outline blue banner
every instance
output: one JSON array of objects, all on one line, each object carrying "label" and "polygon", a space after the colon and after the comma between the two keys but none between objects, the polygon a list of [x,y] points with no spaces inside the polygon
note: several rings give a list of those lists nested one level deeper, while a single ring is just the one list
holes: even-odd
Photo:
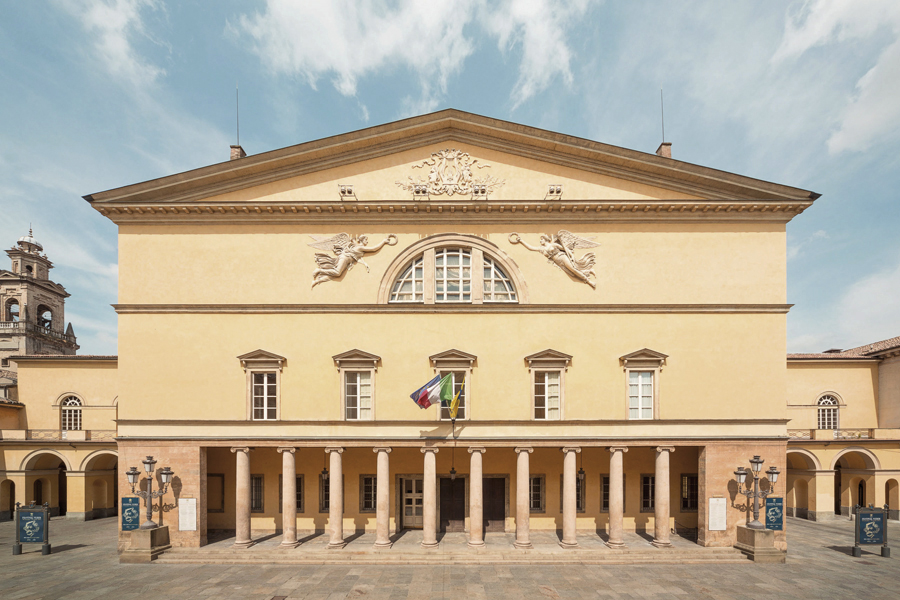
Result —
[{"label": "blue banner", "polygon": [[44,543],[44,537],[46,524],[45,519],[45,514],[43,510],[29,511],[21,508],[18,512],[19,516],[19,539],[20,543]]},{"label": "blue banner", "polygon": [[122,531],[128,531],[138,529],[140,524],[140,499],[135,497],[121,497],[121,517]]},{"label": "blue banner", "polygon": [[876,512],[863,512],[864,509],[860,511],[859,517],[858,544],[876,544],[880,545],[884,543],[884,513],[880,511]]},{"label": "blue banner", "polygon": [[765,507],[765,528],[771,530],[779,531],[783,530],[783,498],[766,498]]}]

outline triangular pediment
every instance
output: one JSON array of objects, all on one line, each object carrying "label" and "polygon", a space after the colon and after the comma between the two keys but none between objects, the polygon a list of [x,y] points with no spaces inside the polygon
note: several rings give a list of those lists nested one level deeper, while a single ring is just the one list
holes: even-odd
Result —
[{"label": "triangular pediment", "polygon": [[620,361],[625,367],[638,366],[660,366],[665,363],[668,355],[662,353],[648,348],[643,349],[630,353],[620,357]]},{"label": "triangular pediment", "polygon": [[529,367],[537,366],[556,367],[564,368],[568,366],[571,361],[572,356],[556,350],[551,349],[547,349],[525,357],[524,360],[528,363]]},{"label": "triangular pediment", "polygon": [[338,368],[352,366],[360,366],[375,367],[381,360],[380,356],[357,349],[353,349],[339,354],[332,357],[335,363]]},{"label": "triangular pediment", "polygon": [[[759,211],[769,201],[773,210],[801,210],[819,196],[809,191],[745,177],[660,156],[454,110],[446,110],[226,162],[84,197],[113,221],[150,220],[169,215],[182,219],[208,219],[239,215],[282,219],[306,213],[371,211],[378,204],[419,201],[532,203],[551,202],[645,201],[755,200]],[[453,185],[431,186],[445,172],[451,172]],[[417,182],[427,187],[420,195],[415,190]],[[458,184],[462,180],[483,184],[479,186]],[[692,212],[709,209],[686,206]]]},{"label": "triangular pediment", "polygon": [[451,349],[429,356],[429,359],[435,368],[448,367],[458,364],[469,367],[477,360],[477,356],[455,349]]},{"label": "triangular pediment", "polygon": [[287,359],[280,355],[260,349],[258,349],[237,357],[241,362],[244,367],[264,368],[268,366],[279,368],[283,366]]}]

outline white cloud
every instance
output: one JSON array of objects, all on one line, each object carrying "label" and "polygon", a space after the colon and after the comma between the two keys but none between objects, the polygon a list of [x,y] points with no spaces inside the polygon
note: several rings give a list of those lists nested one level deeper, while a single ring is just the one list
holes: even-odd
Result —
[{"label": "white cloud", "polygon": [[837,305],[837,322],[846,342],[844,347],[852,347],[889,338],[900,334],[900,256],[894,265],[860,279],[843,294]]},{"label": "white cloud", "polygon": [[789,261],[794,259],[801,255],[805,248],[811,244],[819,240],[828,239],[829,237],[828,233],[823,230],[817,230],[805,238],[798,240],[793,240],[789,235],[789,239],[787,247],[787,260]]},{"label": "white cloud", "polygon": [[779,64],[798,57],[815,47],[830,44],[845,44],[851,47],[870,40],[881,30],[888,30],[893,40],[880,54],[871,68],[858,80],[854,91],[846,101],[846,105],[837,127],[828,140],[827,147],[832,154],[848,151],[864,151],[874,144],[896,135],[900,129],[900,103],[896,100],[900,92],[900,4],[894,0],[817,0],[804,4],[799,14],[787,16],[782,43],[772,57],[772,63]]},{"label": "white cloud", "polygon": [[158,0],[56,0],[65,8],[80,20],[84,29],[92,35],[95,54],[105,67],[112,75],[140,88],[153,83],[161,76],[165,74],[164,70],[144,60],[133,48],[133,37],[140,36],[150,39],[144,28],[141,14],[144,9],[160,9]]},{"label": "white cloud", "polygon": [[479,0],[434,3],[404,0],[388,5],[384,3],[362,3],[346,0],[322,3],[267,0],[264,10],[251,16],[242,15],[237,25],[229,25],[230,32],[237,35],[247,34],[253,39],[253,48],[273,74],[301,75],[314,90],[320,78],[330,76],[336,89],[345,96],[356,96],[359,81],[368,75],[399,68],[412,70],[416,74],[420,97],[406,96],[402,101],[407,112],[423,112],[435,109],[446,92],[449,79],[460,72],[466,59],[475,51],[476,44],[469,30],[480,27],[497,39],[502,50],[521,45],[522,53],[518,81],[511,95],[516,107],[548,87],[557,76],[569,84],[572,79],[569,64],[572,57],[565,31],[567,26],[586,10],[589,0],[568,3],[546,0],[508,1],[498,5]]}]

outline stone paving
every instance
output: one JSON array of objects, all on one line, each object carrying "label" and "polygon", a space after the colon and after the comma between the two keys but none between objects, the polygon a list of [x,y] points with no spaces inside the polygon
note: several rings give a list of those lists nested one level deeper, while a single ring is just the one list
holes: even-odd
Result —
[{"label": "stone paving", "polygon": [[440,564],[438,556],[432,566],[226,565],[120,565],[117,561],[115,538],[116,521],[109,519],[80,523],[57,519],[50,521],[54,555],[40,556],[40,545],[26,545],[23,556],[12,556],[13,522],[0,522],[0,597],[4,600],[113,598],[119,600],[135,598],[235,598],[270,600],[281,597],[332,600],[351,598],[386,600],[515,598],[521,600],[613,598],[753,599],[773,598],[804,599],[900,599],[900,547],[896,548],[897,558],[887,559],[865,550],[860,560],[849,556],[853,528],[849,521],[815,523],[789,518],[787,522],[789,549],[787,565],[746,564],[593,566],[575,565],[531,566],[449,566]]}]

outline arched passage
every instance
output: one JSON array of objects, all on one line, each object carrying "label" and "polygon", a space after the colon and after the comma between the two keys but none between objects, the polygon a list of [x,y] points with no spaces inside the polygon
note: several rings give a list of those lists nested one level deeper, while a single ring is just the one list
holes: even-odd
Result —
[{"label": "arched passage", "polygon": [[116,451],[107,449],[94,451],[81,462],[81,469],[85,474],[86,479],[84,519],[96,519],[117,515],[117,484],[118,456]]},{"label": "arched passage", "polygon": [[885,502],[888,506],[889,510],[889,518],[895,520],[900,518],[900,485],[896,479],[890,479],[885,482]]},{"label": "arched passage", "polygon": [[798,479],[793,482],[792,494],[793,508],[793,515],[800,518],[808,518],[809,505],[808,482],[804,479]]},{"label": "arched passage", "polygon": [[29,454],[22,461],[20,470],[25,471],[26,497],[25,502],[33,500],[38,504],[49,503],[52,516],[66,515],[68,507],[68,484],[67,471],[71,470],[71,465],[68,459],[60,453],[51,449],[39,449]]}]

